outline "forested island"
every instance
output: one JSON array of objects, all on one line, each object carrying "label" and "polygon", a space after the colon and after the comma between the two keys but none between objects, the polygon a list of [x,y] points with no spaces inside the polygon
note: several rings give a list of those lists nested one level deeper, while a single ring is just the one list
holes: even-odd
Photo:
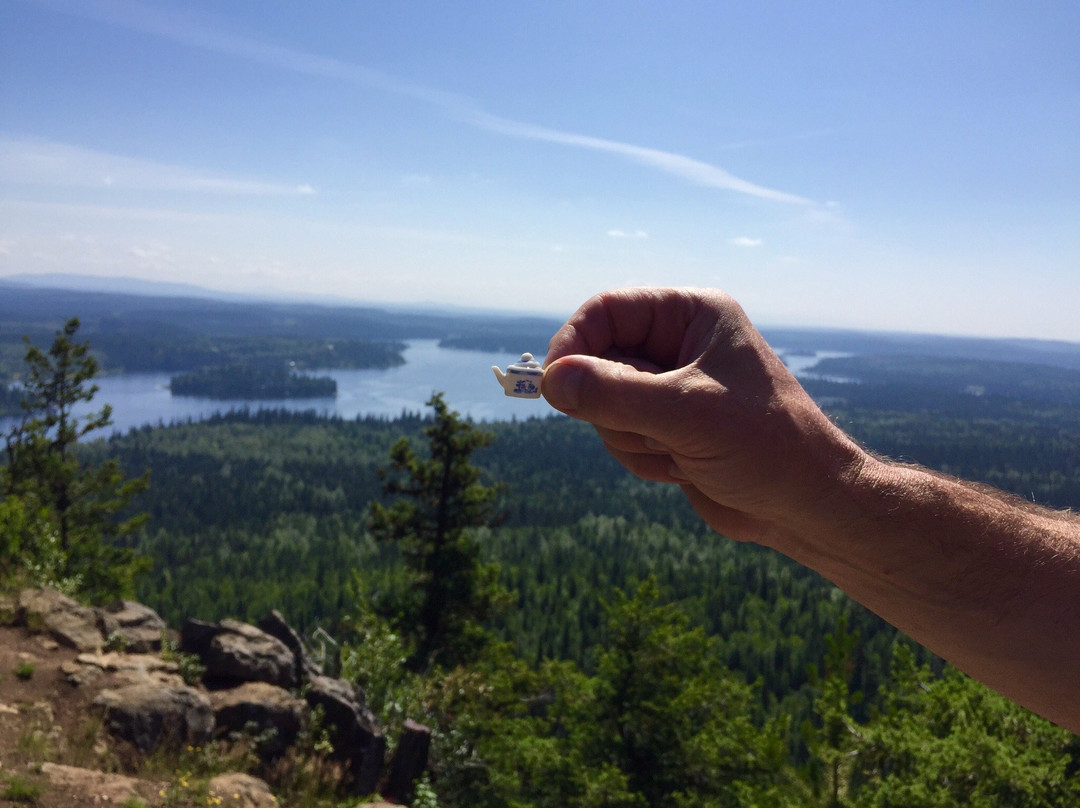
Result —
[{"label": "forested island", "polygon": [[295,372],[292,368],[282,365],[264,366],[242,365],[223,365],[174,376],[170,382],[171,395],[221,399],[272,399],[315,398],[335,397],[337,393],[337,384],[334,379]]}]

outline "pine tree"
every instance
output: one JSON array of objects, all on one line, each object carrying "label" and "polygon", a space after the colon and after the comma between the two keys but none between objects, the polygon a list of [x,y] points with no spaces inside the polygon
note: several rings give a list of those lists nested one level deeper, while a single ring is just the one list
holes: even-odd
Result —
[{"label": "pine tree", "polygon": [[[72,317],[58,333],[47,353],[27,341],[22,403],[23,418],[4,435],[7,465],[0,476],[0,495],[21,503],[28,513],[44,509],[54,527],[55,539],[48,552],[59,557],[52,568],[55,575],[90,600],[132,594],[135,576],[147,566],[130,550],[110,543],[136,529],[146,520],[145,514],[118,521],[117,515],[127,508],[134,494],[146,488],[147,476],[128,480],[114,459],[92,467],[81,464],[76,451],[77,443],[90,433],[111,425],[110,406],[80,418],[75,416],[75,408],[92,400],[98,389],[91,381],[99,369],[87,343],[74,340],[80,321]],[[20,549],[23,568],[32,568],[46,551],[41,543],[24,542]]]},{"label": "pine tree", "polygon": [[819,727],[807,722],[802,730],[812,756],[811,773],[816,789],[820,790],[829,808],[836,808],[848,804],[851,752],[860,742],[860,728],[851,715],[851,708],[863,698],[860,692],[851,692],[849,683],[854,665],[854,658],[859,642],[859,634],[848,630],[846,617],[842,617],[835,632],[825,637],[827,647],[821,676],[812,671],[811,682],[820,691],[814,702],[814,711]]},{"label": "pine tree", "polygon": [[400,631],[415,644],[409,667],[419,671],[436,662],[446,667],[468,661],[490,640],[483,624],[506,597],[497,584],[497,566],[481,563],[474,529],[492,524],[497,487],[481,484],[480,470],[469,462],[473,452],[490,444],[494,436],[475,428],[450,409],[438,392],[426,403],[434,409],[433,422],[423,430],[428,440],[428,455],[420,457],[407,437],[399,440],[390,450],[391,466],[381,470],[384,493],[399,497],[388,507],[376,502],[370,506],[370,530],[378,540],[394,542],[400,549],[413,583],[413,598],[398,604],[395,620]]},{"label": "pine tree", "polygon": [[694,627],[679,606],[661,603],[656,578],[649,578],[629,595],[620,591],[607,607],[606,626],[609,642],[598,654],[593,704],[585,733],[578,738],[583,757],[594,771],[619,771],[629,791],[642,797],[647,806],[709,806],[787,804],[782,797],[789,787],[789,773],[784,769],[786,721],[778,718],[757,726],[751,718],[754,691],[716,661],[716,640],[708,638],[700,627]]}]

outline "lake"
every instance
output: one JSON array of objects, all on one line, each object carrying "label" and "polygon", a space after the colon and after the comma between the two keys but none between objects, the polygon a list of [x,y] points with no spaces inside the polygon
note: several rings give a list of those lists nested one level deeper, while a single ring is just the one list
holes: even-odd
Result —
[{"label": "lake", "polygon": [[[309,411],[348,419],[370,415],[394,418],[405,412],[427,412],[426,402],[435,391],[441,391],[450,408],[476,421],[501,421],[557,414],[543,399],[529,400],[506,397],[490,369],[493,364],[503,368],[519,359],[521,354],[469,351],[439,347],[436,340],[408,340],[403,365],[390,369],[318,371],[337,380],[339,394],[334,398],[271,400],[223,400],[172,396],[169,390],[170,373],[126,374],[96,378],[99,389],[90,407],[77,410],[78,415],[107,403],[113,407],[113,432],[123,432],[136,427],[204,419],[217,413],[246,408]],[[795,374],[804,373],[820,359],[835,353],[785,355],[779,351]],[[0,418],[0,432],[7,430],[13,420]]]}]

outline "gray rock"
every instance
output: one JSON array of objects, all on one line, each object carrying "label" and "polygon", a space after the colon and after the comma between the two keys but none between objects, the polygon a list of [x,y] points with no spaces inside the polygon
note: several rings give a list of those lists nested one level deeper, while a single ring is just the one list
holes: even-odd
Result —
[{"label": "gray rock", "polygon": [[163,660],[159,654],[134,654],[111,652],[103,654],[84,653],[61,665],[61,670],[72,684],[82,686],[93,683],[97,679],[99,674],[107,672],[113,674],[113,684],[153,684],[175,686],[180,686],[185,684],[179,673],[179,665],[175,662]]},{"label": "gray rock", "polygon": [[207,792],[209,797],[218,799],[218,803],[237,808],[280,808],[269,787],[264,781],[247,774],[236,772],[229,772],[214,777],[208,784]]},{"label": "gray rock", "polygon": [[407,718],[400,739],[391,761],[387,783],[381,790],[383,796],[396,803],[411,804],[416,782],[427,768],[431,737],[430,729]]},{"label": "gray rock", "polygon": [[101,648],[104,638],[97,626],[97,616],[94,610],[78,603],[70,597],[50,588],[23,589],[19,594],[17,622],[32,631],[45,631],[61,644],[82,651],[95,651]]},{"label": "gray rock", "polygon": [[233,620],[223,620],[218,625],[218,631],[210,641],[202,660],[207,669],[204,678],[208,682],[232,681],[237,682],[260,681],[288,689],[298,685],[294,655],[284,643],[252,625]]},{"label": "gray rock", "polygon": [[150,781],[123,775],[46,762],[41,765],[41,773],[57,791],[72,800],[79,800],[78,804],[145,804],[151,800],[155,800],[168,784],[164,782]]},{"label": "gray rock", "polygon": [[162,646],[162,634],[166,629],[166,624],[153,609],[137,602],[119,600],[98,611],[99,628],[107,640],[117,635],[128,652],[135,653],[148,653],[160,651]]},{"label": "gray rock", "polygon": [[210,644],[220,631],[220,627],[216,624],[203,621],[192,618],[187,618],[182,625],[180,635],[180,650],[185,653],[197,655],[201,658],[205,656],[209,650]]},{"label": "gray rock", "polygon": [[312,708],[321,708],[336,757],[348,762],[353,794],[364,795],[374,792],[382,772],[386,748],[386,740],[374,716],[364,702],[362,692],[345,681],[324,676],[310,678],[306,698]]},{"label": "gray rock", "polygon": [[152,751],[160,745],[202,744],[210,739],[214,726],[213,709],[207,697],[195,689],[185,686],[172,686],[143,683],[102,691],[94,700],[93,707],[102,714],[105,725],[112,734],[129,741],[144,753]]},{"label": "gray rock", "polygon": [[266,615],[258,624],[259,628],[282,642],[293,652],[296,662],[296,677],[298,682],[303,682],[313,676],[322,675],[323,671],[311,658],[300,636],[286,621],[283,615],[276,608]]},{"label": "gray rock", "polygon": [[211,692],[209,696],[215,715],[215,735],[219,737],[232,732],[253,732],[257,735],[265,736],[259,743],[258,752],[267,759],[279,756],[294,743],[303,725],[307,710],[305,703],[282,688],[262,682],[247,682],[234,688]]}]

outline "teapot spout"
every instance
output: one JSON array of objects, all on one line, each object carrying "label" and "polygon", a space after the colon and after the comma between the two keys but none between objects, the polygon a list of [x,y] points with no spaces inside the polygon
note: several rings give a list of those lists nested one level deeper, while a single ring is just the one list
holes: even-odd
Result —
[{"label": "teapot spout", "polygon": [[492,366],[492,369],[495,375],[501,386],[505,389],[507,386],[507,374],[501,370],[498,366]]}]

